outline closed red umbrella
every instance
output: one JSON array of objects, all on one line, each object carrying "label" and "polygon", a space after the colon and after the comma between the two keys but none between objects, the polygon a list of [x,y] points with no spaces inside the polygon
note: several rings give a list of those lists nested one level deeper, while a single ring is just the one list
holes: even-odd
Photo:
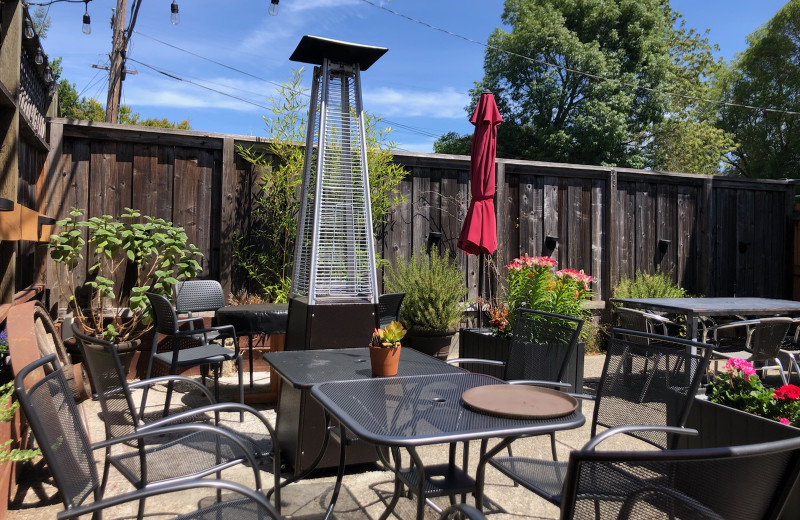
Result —
[{"label": "closed red umbrella", "polygon": [[470,168],[471,200],[457,244],[459,248],[470,254],[493,254],[497,248],[496,223],[493,199],[495,192],[495,166],[497,126],[503,121],[499,112],[492,93],[484,91],[470,120],[475,126],[472,143]]}]

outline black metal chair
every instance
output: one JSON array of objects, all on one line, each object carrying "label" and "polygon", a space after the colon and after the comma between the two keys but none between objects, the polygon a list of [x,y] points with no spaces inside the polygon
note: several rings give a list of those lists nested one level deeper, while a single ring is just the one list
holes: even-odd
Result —
[{"label": "black metal chair", "polygon": [[[66,509],[70,511],[81,506],[91,494],[96,502],[102,499],[108,479],[108,471],[104,472],[102,482],[98,477],[93,451],[106,448],[108,456],[112,446],[138,445],[138,450],[111,456],[110,462],[138,489],[158,479],[164,466],[184,465],[187,470],[177,481],[185,481],[187,477],[219,476],[222,470],[245,461],[252,467],[256,488],[261,491],[261,481],[256,459],[238,436],[206,424],[184,424],[153,428],[144,428],[136,432],[94,443],[90,442],[82,417],[71,394],[62,370],[55,355],[49,355],[21,369],[15,379],[15,392],[52,475]],[[150,463],[150,453],[164,449],[164,439],[192,436],[196,445],[210,448],[209,457],[203,457],[196,453],[178,458],[172,456],[154,468]],[[130,473],[131,461],[140,468],[138,472]],[[143,514],[144,500],[139,502],[139,517]],[[153,449],[147,448],[149,439],[157,443]]]},{"label": "black metal chair", "polygon": [[397,321],[399,318],[399,311],[406,293],[389,293],[379,295],[378,307],[379,319],[379,327],[384,328],[393,321]]},{"label": "black metal chair", "polygon": [[659,314],[648,312],[642,310],[622,307],[617,307],[616,311],[619,321],[619,328],[663,335],[677,335],[672,333],[683,329],[685,332],[685,327]]},{"label": "black metal chair", "polygon": [[[200,329],[180,330],[180,324],[175,310],[167,298],[162,295],[148,292],[146,294],[152,307],[155,318],[155,332],[146,374],[146,378],[151,378],[154,361],[167,366],[169,374],[176,374],[178,369],[196,366],[213,365],[215,380],[215,398],[219,401],[219,376],[223,361],[236,360],[238,372],[239,402],[244,404],[244,397],[242,357],[239,350],[238,340],[233,325],[226,325]],[[230,337],[233,341],[233,350],[209,341],[206,334],[213,331],[219,334],[215,339]],[[158,352],[158,333],[168,336],[171,343],[171,350]],[[172,385],[170,384],[167,391],[167,402],[171,401]]]},{"label": "black metal chair", "polygon": [[[178,322],[188,322],[191,331],[194,327],[196,318],[192,315],[196,312],[214,311],[225,306],[224,292],[220,283],[214,280],[190,280],[174,284],[173,291],[176,312],[179,316],[184,314],[188,317]],[[209,341],[217,337],[219,333],[211,332],[205,336],[205,341]]]},{"label": "black metal chair", "polygon": [[[706,345],[697,342],[633,331],[614,329],[611,336],[596,396],[577,396],[594,400],[595,404],[591,430],[591,437],[597,436],[599,427],[609,428],[624,426],[625,434],[661,449],[673,447],[679,433],[696,431],[683,428],[691,405],[710,361],[711,349]],[[529,490],[558,505],[561,501],[567,464],[556,460],[544,460],[520,456],[499,457],[495,456],[501,449],[495,447],[485,453],[493,458],[488,462],[505,475]],[[481,508],[483,489],[476,492],[477,506]],[[480,450],[486,451],[485,441]]]},{"label": "black metal chair", "polygon": [[[280,474],[280,453],[277,448],[276,433],[268,421],[256,410],[249,406],[236,403],[216,403],[210,391],[196,380],[178,375],[171,375],[131,382],[127,381],[124,365],[116,344],[81,333],[73,323],[73,332],[81,348],[84,360],[88,363],[102,413],[107,440],[145,430],[149,431],[162,427],[189,422],[210,422],[212,416],[214,426],[223,429],[239,438],[256,460],[262,462],[273,456],[274,489],[279,490]],[[186,470],[183,465],[189,455],[199,461],[205,455],[211,456],[209,447],[198,443],[198,439],[192,435],[161,440],[163,448],[158,450],[139,445],[140,455],[171,462],[158,464],[159,473],[143,472],[135,452],[111,459],[108,447],[104,469],[104,479],[111,463],[131,481],[146,479],[151,481],[168,479],[184,475]],[[200,391],[202,405],[191,409],[181,403],[181,410],[167,417],[150,419],[146,414],[145,402],[139,410],[135,407],[132,391],[178,382]],[[249,413],[264,425],[266,436],[262,438],[252,435],[244,435],[220,424],[220,412]],[[166,407],[171,409],[172,402],[167,401]]]},{"label": "black metal chair", "polygon": [[779,351],[789,362],[787,380],[791,380],[791,375],[795,370],[800,377],[800,318],[792,318],[792,327],[786,337]]},{"label": "black metal chair", "polygon": [[[595,451],[594,447],[604,439],[599,438],[579,451],[573,451],[570,455],[561,502],[561,519],[583,520],[607,518],[620,519],[673,519],[744,520],[777,518],[800,471],[800,437],[760,444],[706,449],[650,451]],[[608,430],[605,434],[613,434],[616,430]]]},{"label": "black metal chair", "polygon": [[[787,378],[782,364],[779,358],[781,348],[784,344],[787,333],[792,323],[792,319],[787,317],[772,317],[758,319],[738,321],[706,328],[703,332],[702,338],[704,342],[714,345],[712,359],[717,360],[723,359],[742,358],[752,363],[757,370],[761,370],[763,375],[765,370],[772,369],[778,369],[783,384],[787,384]],[[722,337],[717,333],[721,331],[742,332],[738,337],[730,338]]]}]

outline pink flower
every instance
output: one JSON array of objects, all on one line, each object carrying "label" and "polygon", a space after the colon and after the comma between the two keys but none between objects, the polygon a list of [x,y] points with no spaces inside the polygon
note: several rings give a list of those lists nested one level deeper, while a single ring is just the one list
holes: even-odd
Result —
[{"label": "pink flower", "polygon": [[562,277],[566,276],[584,284],[585,288],[589,282],[593,281],[593,278],[589,275],[585,274],[582,270],[578,271],[573,269],[565,268],[555,273],[557,277]]},{"label": "pink flower", "polygon": [[527,267],[555,267],[557,263],[556,260],[546,256],[534,257],[525,254],[522,256],[515,259],[510,263],[505,266],[507,269],[516,270],[521,270]]},{"label": "pink flower", "polygon": [[773,395],[776,399],[783,400],[787,400],[794,401],[800,399],[800,389],[796,386],[791,384],[787,384],[780,387],[774,391]]},{"label": "pink flower", "polygon": [[726,370],[729,374],[733,374],[737,371],[741,371],[745,377],[745,380],[749,380],[749,377],[755,374],[755,370],[751,363],[741,358],[732,358],[727,361],[725,366]]},{"label": "pink flower", "polygon": [[790,423],[789,419],[785,418],[780,418],[779,421],[780,423],[785,425],[789,425]]}]

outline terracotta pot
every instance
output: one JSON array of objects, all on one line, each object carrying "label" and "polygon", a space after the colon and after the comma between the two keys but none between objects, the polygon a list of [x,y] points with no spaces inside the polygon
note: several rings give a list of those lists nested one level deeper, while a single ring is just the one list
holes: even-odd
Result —
[{"label": "terracotta pot", "polygon": [[403,345],[445,361],[449,355],[456,329],[438,330],[431,330],[409,329],[402,341]]},{"label": "terracotta pot", "polygon": [[379,377],[396,376],[398,369],[401,347],[400,345],[389,348],[369,346],[372,373],[373,377]]}]

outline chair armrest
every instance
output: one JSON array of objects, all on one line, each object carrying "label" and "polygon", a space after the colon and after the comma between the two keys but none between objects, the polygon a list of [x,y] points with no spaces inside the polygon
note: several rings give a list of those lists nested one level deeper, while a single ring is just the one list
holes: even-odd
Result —
[{"label": "chair armrest", "polygon": [[505,366],[506,363],[502,361],[484,359],[480,358],[455,358],[444,361],[448,364],[455,365],[463,363],[470,363],[483,364],[497,366]]},{"label": "chair armrest", "polygon": [[540,380],[508,380],[505,384],[518,385],[543,386],[561,388],[566,388],[570,389],[573,385],[569,383]]},{"label": "chair armrest", "polygon": [[670,510],[678,509],[673,505],[680,502],[684,507],[700,514],[700,518],[711,520],[724,520],[724,518],[711,509],[694,498],[676,489],[664,486],[650,485],[643,488],[625,497],[617,519],[624,520],[632,517],[631,515],[635,510],[635,504],[639,501],[643,501],[648,502],[653,500],[647,498],[647,496],[660,495],[665,497],[670,500]]},{"label": "chair armrest", "polygon": [[199,329],[185,330],[186,331],[180,330],[174,334],[179,336],[186,335],[194,335],[212,332],[220,332],[229,330],[231,336],[236,337],[235,329],[233,325],[221,325],[217,326]]},{"label": "chair armrest", "polygon": [[209,404],[215,404],[216,402],[212,392],[204,385],[194,379],[178,375],[169,375],[165,376],[161,376],[128,383],[129,389],[136,389],[142,387],[146,387],[158,384],[165,384],[171,382],[180,382],[192,385],[201,390],[205,397],[209,400]]},{"label": "chair armrest", "polygon": [[700,435],[698,431],[692,428],[651,425],[626,425],[613,427],[596,435],[585,444],[582,449],[588,451],[594,450],[600,443],[612,437],[621,433],[640,432],[661,432],[682,435],[688,435],[695,436]]},{"label": "chair armrest", "polygon": [[439,520],[446,520],[450,518],[464,518],[472,520],[486,520],[485,515],[474,507],[470,505],[461,503],[453,505],[444,510],[440,515]]},{"label": "chair armrest", "polygon": [[257,505],[260,510],[267,513],[274,520],[281,520],[280,512],[261,494],[237,483],[222,480],[200,479],[189,479],[191,480],[175,481],[144,488],[131,492],[101,499],[101,500],[66,510],[57,514],[57,520],[65,520],[99,512],[105,509],[155,496],[164,494],[191,490],[199,488],[209,488],[228,491],[241,495],[244,499]]},{"label": "chair armrest", "polygon": [[716,339],[716,333],[721,330],[733,329],[741,327],[745,327],[749,334],[751,327],[759,325],[759,320],[756,319],[744,320],[717,325],[706,327],[702,329],[702,342],[707,343],[709,333],[714,333],[714,339]]}]

